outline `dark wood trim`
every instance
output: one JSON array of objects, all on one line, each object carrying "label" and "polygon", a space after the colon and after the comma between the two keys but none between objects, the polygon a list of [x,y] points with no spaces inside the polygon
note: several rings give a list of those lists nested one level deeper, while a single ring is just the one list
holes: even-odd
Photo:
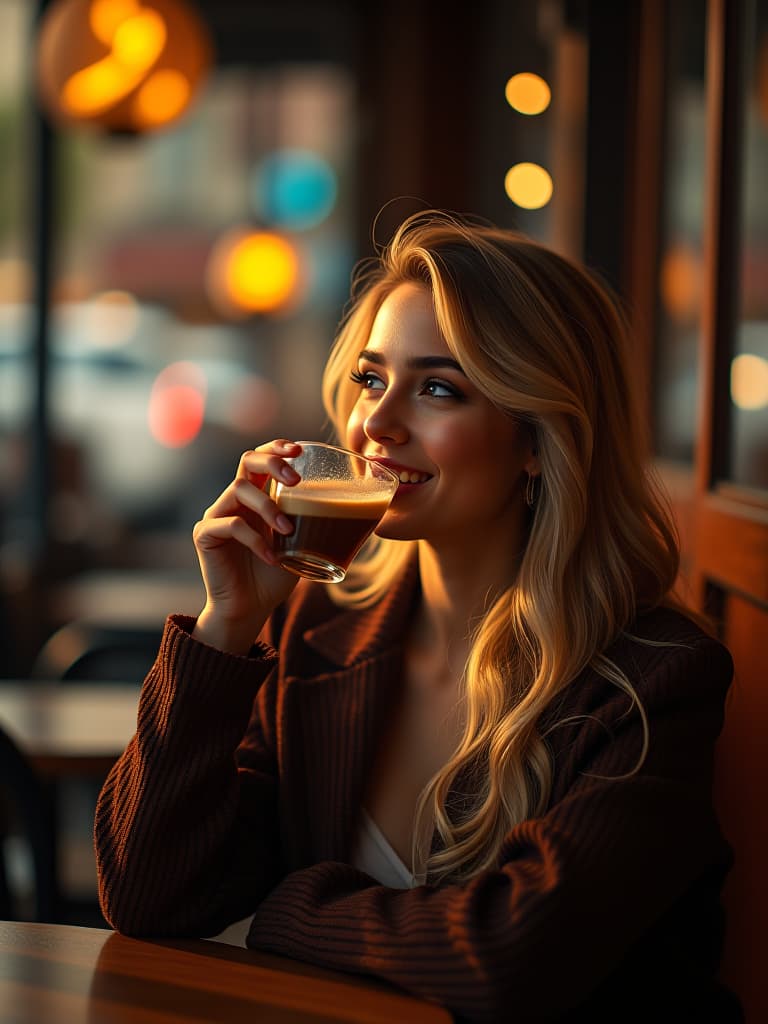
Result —
[{"label": "dark wood trim", "polygon": [[657,310],[659,246],[663,187],[665,61],[658,59],[664,48],[667,5],[661,0],[647,0],[639,6],[632,122],[634,129],[629,177],[627,225],[628,306],[637,358],[635,362],[640,411],[648,427],[649,443],[652,435],[653,413],[652,383],[655,341],[658,323]]},{"label": "dark wood trim", "polygon": [[727,478],[730,446],[730,398],[728,389],[733,335],[738,302],[741,201],[741,181],[743,98],[744,0],[710,0],[708,12],[707,65],[707,190],[704,235],[705,286],[702,317],[701,394],[696,462],[698,490],[705,494],[718,479]]}]

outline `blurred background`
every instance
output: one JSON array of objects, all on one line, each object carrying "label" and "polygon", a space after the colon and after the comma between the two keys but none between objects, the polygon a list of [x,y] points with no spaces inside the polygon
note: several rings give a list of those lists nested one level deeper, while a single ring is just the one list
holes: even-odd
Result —
[{"label": "blurred background", "polygon": [[[351,267],[387,239],[401,217],[426,204],[474,213],[530,234],[595,267],[623,294],[648,334],[638,368],[658,455],[685,465],[693,460],[698,412],[706,153],[706,3],[684,0],[668,5],[544,1],[516,4],[481,0],[468,17],[427,1],[361,4],[345,0],[257,3],[246,0],[175,0],[143,5],[136,0],[0,1],[0,568],[8,628],[2,654],[4,675],[25,673],[56,626],[115,601],[114,617],[150,618],[180,599],[195,610],[190,526],[230,478],[241,450],[275,436],[325,436],[317,382],[348,292]],[[733,354],[732,477],[750,486],[766,485],[766,235],[766,37],[754,34],[754,91],[745,89],[743,302]],[[653,246],[653,262],[637,292],[638,244]],[[653,88],[661,89],[649,158],[646,117]],[[128,77],[117,85],[107,77],[109,59]],[[765,4],[753,3],[752,17],[764,30]],[[664,8],[663,26],[648,26],[654,6]],[[655,240],[641,224],[657,212]]]},{"label": "blurred background", "polygon": [[[767,0],[528,0],[476,0],[470,10],[430,0],[141,0],[0,0],[0,675],[9,678],[62,677],[77,652],[68,625],[132,631],[152,643],[168,611],[198,611],[201,595],[190,536],[193,523],[231,477],[242,451],[272,437],[326,437],[318,383],[357,261],[372,254],[405,215],[426,205],[471,213],[522,231],[589,265],[619,291],[631,316],[636,348],[636,380],[657,468],[670,492],[683,539],[683,581],[695,605],[715,613],[745,681],[734,712],[734,746],[746,756],[768,718],[764,684],[768,589],[768,8]],[[726,784],[746,793],[755,774],[745,759]],[[143,674],[126,660],[94,671],[126,678]]]}]

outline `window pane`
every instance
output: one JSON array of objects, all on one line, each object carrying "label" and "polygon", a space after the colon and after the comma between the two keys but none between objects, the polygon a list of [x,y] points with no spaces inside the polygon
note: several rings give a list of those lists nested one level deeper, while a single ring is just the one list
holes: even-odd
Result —
[{"label": "window pane", "polygon": [[[156,534],[180,532],[190,553],[190,527],[234,475],[241,451],[277,436],[318,437],[325,429],[317,382],[347,293],[352,254],[354,92],[348,71],[331,64],[309,64],[219,69],[190,113],[169,131],[134,138],[72,131],[61,135],[59,161],[62,221],[56,247],[56,276],[52,324],[51,411],[59,473],[52,519],[58,543],[83,547],[86,565],[136,564]],[[236,276],[245,306],[268,280],[265,265],[247,264],[244,275],[225,270],[222,246],[238,232],[258,229],[281,242],[291,268],[299,267],[291,298],[273,307],[238,308],[230,292]]]},{"label": "window pane", "polygon": [[740,313],[736,329],[731,374],[731,404],[732,413],[730,479],[749,487],[768,488],[768,0],[751,0],[747,25],[747,62],[745,76],[745,105],[742,194]]},{"label": "window pane", "polygon": [[655,445],[657,454],[665,458],[692,463],[697,417],[698,367],[703,253],[705,147],[705,47],[706,3],[701,0],[688,0],[665,6],[667,18],[667,94],[663,179],[663,201],[658,290],[658,325],[654,371]]},{"label": "window pane", "polygon": [[30,143],[26,130],[29,122],[26,55],[35,5],[22,0],[6,0],[0,7],[0,540],[4,562],[14,559],[11,536],[16,533],[15,519],[19,515],[27,470],[26,432],[32,413],[34,387],[32,363],[22,357],[23,350],[30,342],[32,323],[29,306],[32,278],[27,244],[29,199],[26,189],[29,177],[27,159]]}]

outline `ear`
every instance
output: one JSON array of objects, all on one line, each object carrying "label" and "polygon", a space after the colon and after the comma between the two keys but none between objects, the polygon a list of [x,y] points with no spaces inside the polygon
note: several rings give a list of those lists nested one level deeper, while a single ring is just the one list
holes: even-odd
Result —
[{"label": "ear", "polygon": [[541,462],[539,454],[537,439],[533,436],[531,443],[528,456],[524,464],[524,469],[529,476],[535,477],[541,475]]}]

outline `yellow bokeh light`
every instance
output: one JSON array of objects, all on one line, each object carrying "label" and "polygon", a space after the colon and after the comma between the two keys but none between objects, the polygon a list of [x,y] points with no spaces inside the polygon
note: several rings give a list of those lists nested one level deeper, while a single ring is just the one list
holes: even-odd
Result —
[{"label": "yellow bokeh light", "polygon": [[551,176],[543,167],[534,163],[524,162],[515,165],[507,171],[504,184],[506,193],[510,200],[520,207],[527,209],[538,209],[548,204],[553,192],[553,184]]},{"label": "yellow bokeh light", "polygon": [[301,268],[297,249],[287,238],[272,232],[254,231],[241,233],[225,236],[213,251],[209,271],[209,284],[212,297],[218,306],[231,315],[241,315],[253,313],[276,313],[294,302],[300,289]]},{"label": "yellow bokeh light", "polygon": [[92,0],[89,12],[89,23],[94,36],[111,49],[112,39],[117,29],[125,20],[134,16],[141,10],[139,0]]},{"label": "yellow bokeh light", "polygon": [[120,63],[130,68],[139,68],[143,71],[153,63],[163,51],[167,37],[167,29],[163,19],[156,11],[145,9],[134,16],[125,20],[116,30],[112,42],[113,55]]},{"label": "yellow bokeh light", "polygon": [[768,360],[752,354],[743,354],[734,358],[731,364],[731,397],[733,402],[738,408],[746,410],[755,410],[768,406]]},{"label": "yellow bokeh light", "polygon": [[128,19],[118,26],[111,41],[113,52],[95,63],[74,74],[65,84],[63,92],[64,103],[71,112],[84,115],[108,108],[135,89],[149,69],[155,63],[165,47],[167,33],[164,20],[155,11],[145,10]]},{"label": "yellow bokeh light", "polygon": [[191,83],[182,73],[172,69],[156,71],[139,89],[134,100],[133,108],[136,121],[144,126],[160,125],[175,118],[189,102],[191,91]]},{"label": "yellow bokeh light", "polygon": [[505,93],[507,101],[511,107],[521,113],[528,115],[534,115],[542,113],[549,106],[551,99],[551,90],[546,81],[538,75],[526,72],[517,74],[511,77],[506,84]]}]

